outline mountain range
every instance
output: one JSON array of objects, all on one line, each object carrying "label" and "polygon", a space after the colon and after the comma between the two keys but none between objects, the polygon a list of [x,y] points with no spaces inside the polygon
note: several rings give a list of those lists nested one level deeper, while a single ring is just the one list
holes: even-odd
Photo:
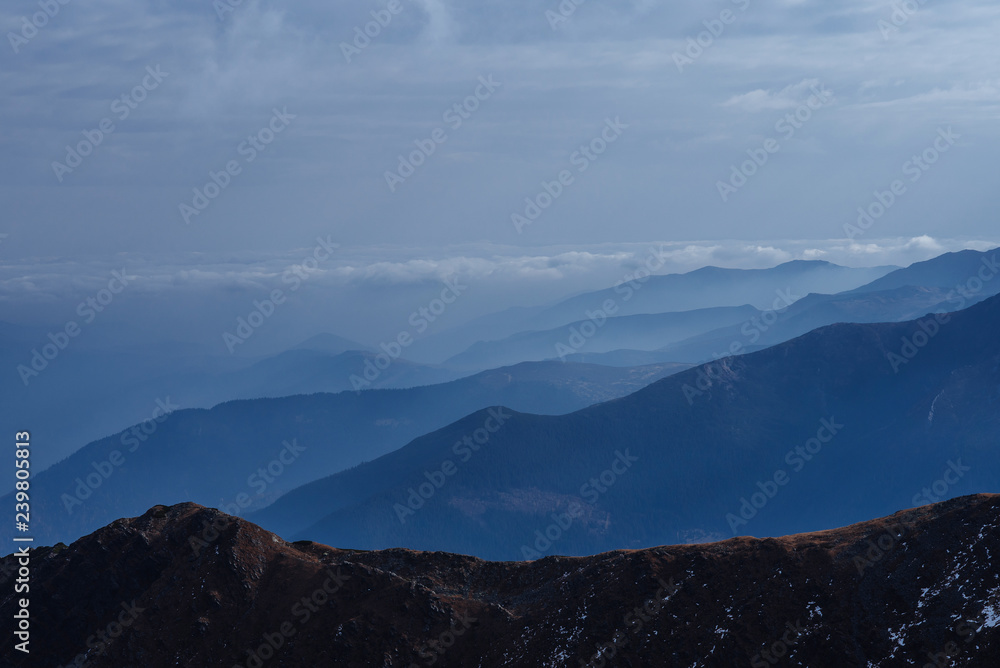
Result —
[{"label": "mountain range", "polygon": [[[33,509],[47,519],[40,526],[39,539],[70,541],[120,516],[138,512],[161,499],[171,503],[192,500],[244,513],[267,504],[288,490],[395,450],[418,436],[446,425],[486,405],[501,404],[544,413],[564,413],[624,395],[689,365],[660,365],[628,369],[566,363],[523,363],[442,384],[395,390],[369,390],[226,402],[209,409],[188,409],[161,401],[159,416],[94,442],[34,477]],[[3,498],[13,503],[12,493]]]},{"label": "mountain range", "polygon": [[[994,558],[1000,515],[1000,496],[980,494],[922,507],[835,530],[770,539],[738,538],[711,544],[656,547],[639,551],[618,550],[589,557],[549,557],[528,563],[492,562],[440,552],[342,550],[311,542],[289,543],[243,520],[192,504],[154,507],[140,517],[119,520],[72,544],[32,550],[32,617],[31,656],[15,652],[10,641],[2,649],[3,664],[11,667],[85,665],[94,668],[132,666],[358,666],[413,667],[661,666],[678,668],[736,666],[952,666],[982,668],[1000,663],[1000,576]],[[0,589],[10,592],[20,563],[13,554],[0,560]],[[0,614],[10,620],[19,609],[13,595],[0,596]]]},{"label": "mountain range", "polygon": [[611,287],[572,296],[552,304],[530,307],[516,307],[487,315],[416,342],[409,351],[415,361],[440,362],[480,342],[493,342],[524,332],[538,332],[560,328],[589,319],[588,313],[607,309],[610,302],[617,316],[656,314],[748,305],[762,310],[771,308],[779,293],[794,287],[802,295],[812,292],[830,294],[857,288],[899,268],[891,267],[850,268],[823,261],[793,261],[765,269],[735,269],[710,266],[682,274],[650,275],[649,267],[658,267],[658,251],[652,248],[649,259]]},{"label": "mountain range", "polygon": [[365,549],[396,546],[454,551],[494,559],[536,558],[553,550],[582,555],[613,549],[705,540],[745,534],[781,535],[842,525],[886,513],[913,500],[997,488],[1000,463],[995,445],[1000,435],[1000,297],[993,297],[965,310],[902,323],[831,325],[759,352],[729,357],[670,376],[626,397],[561,416],[531,415],[497,408],[478,411],[378,459],[295,490],[249,518],[284,535]]},{"label": "mountain range", "polygon": [[[807,439],[830,404],[859,410],[838,377],[851,373],[859,384],[885,392],[874,402],[909,396],[917,387],[946,388],[938,376],[911,381],[921,364],[887,364],[884,358],[899,327],[930,327],[934,324],[839,326],[810,331],[830,321],[899,320],[946,306],[973,304],[994,290],[991,281],[963,288],[993,256],[966,250],[890,273],[875,286],[835,295],[811,294],[778,311],[744,307],[609,318],[606,325],[663,323],[680,327],[755,313],[741,325],[728,325],[666,348],[688,345],[689,358],[716,358],[722,352],[743,353],[811,331],[800,338],[754,355],[723,359],[636,393],[643,387],[690,365],[665,363],[637,369],[549,362],[522,364],[427,387],[227,402],[208,410],[188,410],[169,396],[152,404],[151,418],[94,442],[41,475],[36,505],[48,515],[43,538],[66,541],[155,503],[188,501],[226,507],[282,534],[373,548],[400,545],[428,549],[442,539],[446,548],[496,558],[520,558],[538,551],[529,539],[575,502],[581,515],[561,540],[578,555],[611,548],[627,533],[631,547],[723,537],[735,527],[707,510],[723,503],[717,495],[769,456],[781,464],[773,449]],[[354,343],[325,334],[271,359],[222,374],[212,388],[238,397],[267,392],[266,387],[309,390],[349,381],[351,367],[376,358],[373,351],[343,351]],[[805,522],[814,501],[786,491],[770,507],[789,505],[793,510],[753,518],[770,535],[820,528],[887,512],[882,494]],[[588,482],[614,464],[618,453],[644,452],[639,476],[628,475],[606,493]],[[397,360],[385,375],[413,382],[445,370]],[[887,406],[875,420],[866,414],[850,426],[878,432],[906,419]],[[950,340],[957,350],[940,353],[958,363],[970,351],[950,337],[966,327],[948,324],[949,337],[934,337],[930,349]],[[786,380],[821,359],[838,365],[803,374],[797,394]],[[725,378],[739,400],[734,412],[713,389]],[[687,492],[679,501],[671,490],[657,489],[654,471]],[[511,416],[496,434],[481,431],[492,415]],[[641,507],[617,501],[623,493],[653,500]],[[889,278],[898,283],[924,279],[931,286],[884,285]],[[850,437],[851,449],[865,448],[870,436]],[[690,466],[672,469],[665,462],[673,456]],[[679,452],[664,434],[691,446]],[[991,484],[993,478],[979,468],[973,475]],[[946,431],[939,442],[963,442]],[[834,387],[818,401],[816,387]],[[899,450],[899,433],[886,452]],[[928,396],[913,397],[917,405],[928,404]],[[989,359],[990,344],[976,349]],[[173,413],[153,418],[162,406]],[[693,505],[701,511],[679,512]]]},{"label": "mountain range", "polygon": [[968,250],[947,254],[894,271],[864,286],[835,294],[810,293],[804,296],[794,288],[788,289],[786,299],[775,302],[774,307],[753,315],[742,322],[695,334],[684,340],[654,348],[636,349],[629,347],[625,341],[593,342],[603,343],[604,353],[593,343],[589,350],[564,356],[565,360],[612,365],[632,366],[672,360],[697,363],[740,352],[749,352],[789,340],[822,326],[841,322],[870,323],[912,320],[933,312],[959,310],[1000,292],[1000,280],[993,280],[1000,272],[997,249],[986,252]]}]

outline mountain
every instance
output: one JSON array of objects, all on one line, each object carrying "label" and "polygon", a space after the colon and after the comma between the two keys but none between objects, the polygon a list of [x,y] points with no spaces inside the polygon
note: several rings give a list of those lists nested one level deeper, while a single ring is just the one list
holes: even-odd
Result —
[{"label": "mountain", "polygon": [[[212,409],[182,409],[163,401],[148,421],[92,443],[33,478],[32,510],[46,518],[38,537],[49,541],[74,539],[122,515],[140,512],[160,499],[172,502],[189,499],[244,511],[267,505],[283,492],[389,452],[420,435],[439,428],[485,406],[501,403],[527,410],[558,414],[627,394],[687,366],[667,365],[626,369],[549,362],[521,364],[438,385],[398,390],[372,390],[223,403]],[[12,503],[12,494],[3,498]]]},{"label": "mountain", "polygon": [[750,352],[790,340],[820,327],[837,323],[865,323],[898,322],[916,319],[937,311],[954,310],[954,302],[948,310],[949,293],[939,288],[905,286],[889,290],[866,292],[850,292],[833,295],[809,294],[785,309],[762,313],[737,324],[702,333],[685,340],[667,345],[657,350],[653,359],[667,358],[690,362],[701,362],[719,358],[723,355]]},{"label": "mountain", "polygon": [[[204,349],[178,345],[135,346],[130,348],[106,349],[86,347],[91,342],[82,335],[50,360],[43,359],[40,351],[52,343],[44,331],[25,339],[0,341],[0,364],[8,371],[0,385],[0,429],[7,432],[21,430],[30,425],[37,439],[46,443],[46,447],[38,451],[32,463],[40,469],[47,467],[78,449],[88,441],[148,418],[158,399],[166,400],[167,394],[158,385],[158,380],[168,375],[202,380],[236,371],[246,366],[250,361],[227,355],[209,354]],[[187,407],[193,406],[188,397],[178,397],[176,393],[171,399],[184,401]],[[35,376],[26,373],[22,380],[21,367],[34,372],[37,365],[40,369]],[[194,393],[203,388],[195,383]]]},{"label": "mountain", "polygon": [[[1000,293],[1000,286],[989,286],[1000,271],[996,256],[1000,249],[995,248],[987,251],[965,250],[947,253],[922,262],[915,263],[905,268],[899,269],[856,289],[857,292],[871,292],[889,290],[906,286],[936,287],[946,291],[968,290],[974,288],[976,277],[984,278],[987,285],[985,294],[990,295]],[[985,273],[979,274],[982,269]]]},{"label": "mountain", "polygon": [[[566,356],[564,361],[571,362],[598,364],[608,366],[632,366],[662,363],[670,357],[669,353],[656,350],[650,351],[627,349],[621,349],[600,353],[578,353]],[[698,361],[702,360],[699,356]]]},{"label": "mountain", "polygon": [[[767,269],[742,270],[709,266],[685,274],[648,275],[644,266],[613,287],[579,294],[551,305],[511,309],[482,317],[466,324],[426,338],[413,345],[408,352],[413,360],[440,361],[481,341],[496,341],[521,332],[550,330],[588,319],[587,313],[603,307],[610,300],[619,316],[683,311],[748,304],[760,309],[769,309],[782,292],[792,289],[803,295],[812,292],[830,294],[856,288],[885,275],[898,267],[849,268],[822,261],[792,261]],[[656,254],[652,253],[650,266],[657,266]]]},{"label": "mountain", "polygon": [[760,309],[770,309],[777,298],[791,289],[802,295],[811,292],[834,293],[853,288],[889,273],[897,267],[849,268],[822,261],[807,261],[797,260],[766,269],[729,269],[709,266],[688,273],[652,276],[645,280],[632,280],[604,290],[583,294],[563,301],[540,314],[534,322],[547,322],[552,327],[580,320],[588,310],[598,308],[609,298],[619,305],[619,315],[681,311],[748,304]]},{"label": "mountain", "polygon": [[761,315],[761,311],[749,305],[739,307],[720,307],[672,313],[648,314],[614,317],[599,309],[590,312],[588,319],[546,331],[524,332],[498,341],[480,342],[444,362],[447,367],[481,369],[514,364],[521,361],[537,361],[563,357],[583,351],[596,353],[620,349],[658,349],[669,343],[683,340],[704,332],[730,325],[737,325]]},{"label": "mountain", "polygon": [[[289,533],[274,517],[316,518],[314,525],[289,535],[366,549],[396,546],[454,551],[495,559],[523,559],[550,549],[573,555],[746,534],[779,535],[845,524],[885,513],[929,495],[940,497],[1000,488],[1000,410],[1000,297],[993,297],[960,313],[904,323],[832,325],[763,351],[724,359],[676,374],[628,396],[562,416],[538,416],[496,409],[474,413],[397,451],[289,493],[257,520],[268,529]],[[559,540],[550,547],[542,536],[555,522]]]},{"label": "mountain", "polygon": [[[224,401],[354,389],[353,375],[362,379],[378,360],[376,352],[361,350],[338,351],[337,337],[323,336],[276,355],[260,359],[246,358],[178,345],[137,346],[131,349],[94,349],[70,345],[43,368],[37,377],[29,377],[26,386],[14,371],[18,366],[31,364],[32,350],[40,350],[49,339],[43,334],[34,338],[5,342],[0,350],[0,362],[12,372],[0,386],[0,399],[7,408],[0,417],[0,428],[8,431],[21,429],[31,423],[38,439],[48,444],[35,463],[40,469],[52,465],[90,441],[148,418],[159,402],[169,402],[187,408],[206,408]],[[396,359],[388,368],[368,372],[368,377],[375,380],[364,387],[407,387],[446,382],[469,374],[463,372]]]},{"label": "mountain", "polygon": [[532,318],[545,310],[547,306],[522,307],[516,306],[480,316],[468,322],[426,336],[414,342],[407,350],[407,354],[410,359],[427,363],[443,361],[477,342],[494,340],[534,328]]},{"label": "mountain", "polygon": [[334,355],[338,355],[350,351],[365,351],[370,350],[369,347],[352,340],[347,339],[331,333],[321,333],[310,338],[293,347],[292,350],[310,350]]},{"label": "mountain", "polygon": [[714,359],[724,354],[750,352],[792,339],[818,327],[841,322],[868,323],[912,320],[931,313],[960,310],[1000,292],[1000,280],[993,280],[1000,272],[998,249],[986,252],[966,251],[951,253],[895,271],[865,286],[837,294],[809,294],[800,299],[791,288],[795,300],[789,308],[782,306],[750,317],[743,322],[700,333],[682,341],[667,344],[654,350],[625,348],[604,352],[594,350],[566,356],[565,360],[615,366],[620,365],[653,364],[668,360],[695,363]]},{"label": "mountain", "polygon": [[[88,665],[93,668],[193,666],[439,666],[446,667],[628,666],[701,667],[793,665],[802,666],[954,666],[981,668],[1000,663],[1000,570],[995,563],[995,533],[1000,523],[1000,496],[978,495],[926,506],[840,529],[774,539],[736,538],[717,543],[610,552],[585,558],[551,557],[527,563],[499,563],[439,552],[341,550],[310,542],[288,543],[254,525],[193,504],[154,507],[141,517],[120,520],[72,544],[32,550],[30,657],[16,651],[12,640],[2,647],[4,666]],[[18,565],[15,555],[0,560],[0,588],[12,593]],[[12,620],[19,611],[18,598],[8,593],[0,599],[0,615]]]},{"label": "mountain", "polygon": [[[188,381],[189,393],[197,387],[202,390],[196,405],[213,405],[225,400],[288,396],[295,394],[377,388],[403,388],[442,383],[457,379],[467,374],[458,370],[419,364],[403,359],[396,359],[383,368],[384,362],[377,352],[354,350],[338,353],[299,347],[259,361],[247,368],[221,375],[202,385]],[[168,388],[170,383],[161,381]]]}]

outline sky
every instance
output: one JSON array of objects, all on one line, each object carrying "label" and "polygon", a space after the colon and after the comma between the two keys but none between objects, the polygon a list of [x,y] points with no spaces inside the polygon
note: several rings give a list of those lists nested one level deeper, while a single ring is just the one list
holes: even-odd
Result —
[{"label": "sky", "polygon": [[451,275],[488,285],[468,307],[467,317],[519,303],[537,303],[615,282],[653,244],[668,243],[675,257],[663,272],[706,265],[767,266],[791,259],[824,259],[850,265],[905,264],[956,248],[990,248],[999,238],[989,197],[996,191],[999,6],[988,2],[919,3],[748,0],[701,2],[411,0],[340,2],[68,0],[66,4],[13,0],[0,8],[0,308],[3,322],[58,322],[67,308],[121,267],[134,275],[135,300],[170,292],[170,317],[205,309],[228,321],[322,240],[339,249],[311,273],[305,292],[333,302],[345,335],[377,338]]}]

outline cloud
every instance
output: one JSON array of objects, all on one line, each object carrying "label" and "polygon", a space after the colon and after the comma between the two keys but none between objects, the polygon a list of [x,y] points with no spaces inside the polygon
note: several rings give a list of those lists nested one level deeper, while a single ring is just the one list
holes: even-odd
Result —
[{"label": "cloud", "polygon": [[[562,29],[553,32],[544,16],[558,1],[403,0],[404,9],[348,64],[340,50],[385,2],[344,3],[246,0],[220,21],[209,2],[153,3],[95,0],[68,5],[19,52],[5,60],[0,116],[5,120],[0,196],[25,203],[2,225],[4,257],[54,254],[289,248],[331,220],[362,247],[388,238],[401,245],[506,240],[500,219],[566,165],[568,156],[612,115],[631,123],[630,132],[553,207],[522,243],[549,244],[572,239],[587,243],[660,237],[686,240],[693,220],[706,242],[695,254],[710,258],[711,241],[756,236],[765,239],[836,234],[859,194],[885,185],[887,154],[905,160],[939,123],[952,123],[971,144],[912,192],[913,210],[886,221],[879,234],[983,237],[989,233],[990,203],[986,194],[974,197],[996,154],[999,50],[993,48],[1000,10],[978,0],[960,0],[940,10],[927,6],[886,43],[876,26],[892,3],[757,1],[681,75],[672,58],[718,14],[718,7],[648,0],[582,4]],[[808,98],[812,81],[836,91],[839,99],[788,142],[731,206],[719,206],[713,186],[770,129],[762,115],[783,115]],[[293,128],[256,160],[187,232],[178,227],[177,204],[234,156],[237,146],[266,122],[276,104],[299,116]],[[505,83],[501,91],[461,125],[398,194],[388,194],[383,174],[442,122],[442,113],[475,91],[477,76],[492,74]],[[110,101],[135,87],[147,66],[159,63],[172,75],[59,187],[51,165],[107,115]],[[15,31],[31,2],[0,7],[1,24]],[[523,265],[517,273],[565,277],[573,268]],[[385,270],[384,280],[409,280],[418,267]],[[942,211],[951,196],[965,203]]]},{"label": "cloud", "polygon": [[[989,80],[957,84],[947,88],[935,88],[931,90],[889,99],[872,102],[858,106],[864,108],[887,108],[898,107],[958,105],[964,108],[984,103],[988,104],[991,109],[1000,103],[1000,80]],[[866,81],[865,90],[875,87]]]},{"label": "cloud", "polygon": [[457,36],[458,25],[453,18],[450,10],[444,0],[416,0],[428,17],[422,36],[424,40],[434,45],[438,45],[450,42]]},{"label": "cloud", "polygon": [[813,89],[818,88],[820,83],[818,79],[813,78],[804,80],[797,84],[787,86],[776,92],[769,90],[759,89],[731,97],[721,105],[725,107],[734,107],[751,113],[768,110],[776,110],[793,109],[803,104],[810,96],[814,95]]},{"label": "cloud", "polygon": [[[766,243],[738,241],[708,242],[659,242],[540,247],[532,253],[510,246],[483,243],[446,249],[379,246],[340,248],[336,255],[313,269],[309,283],[362,290],[383,287],[434,285],[456,275],[471,282],[487,282],[530,290],[542,283],[562,284],[568,293],[612,283],[615,278],[642,265],[653,252],[667,260],[661,273],[679,273],[710,265],[738,268],[763,268],[798,259],[821,259],[849,266],[905,265],[944,253],[967,248],[986,250],[1000,246],[1000,240],[952,240],[923,235],[910,238],[872,240],[865,244],[842,240],[778,240]],[[107,282],[111,271],[125,268],[140,292],[250,288],[265,290],[279,285],[288,267],[301,264],[313,252],[308,247],[279,253],[242,252],[153,255],[147,254],[121,254],[105,260],[30,260],[0,265],[0,300],[50,300],[95,290]]]}]

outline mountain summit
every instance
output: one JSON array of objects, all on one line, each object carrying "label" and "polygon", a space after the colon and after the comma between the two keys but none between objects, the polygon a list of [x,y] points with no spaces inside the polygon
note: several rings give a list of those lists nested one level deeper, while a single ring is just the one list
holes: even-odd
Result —
[{"label": "mountain summit", "polygon": [[[32,552],[33,579],[35,625],[31,660],[5,646],[3,664],[13,666],[87,665],[93,668],[205,666],[260,668],[264,666],[513,667],[618,665],[684,667],[799,665],[804,666],[994,666],[1000,661],[1000,575],[994,558],[1000,515],[1000,495],[978,495],[927,506],[837,530],[775,539],[736,538],[719,543],[612,552],[584,558],[551,557],[528,563],[499,563],[439,552],[339,550],[311,542],[288,543],[250,523],[192,504],[154,507],[141,517],[119,520],[68,547],[39,548]],[[17,557],[8,556],[0,564],[0,586],[9,592]],[[0,613],[9,619],[16,603],[9,596],[0,602]]]}]

